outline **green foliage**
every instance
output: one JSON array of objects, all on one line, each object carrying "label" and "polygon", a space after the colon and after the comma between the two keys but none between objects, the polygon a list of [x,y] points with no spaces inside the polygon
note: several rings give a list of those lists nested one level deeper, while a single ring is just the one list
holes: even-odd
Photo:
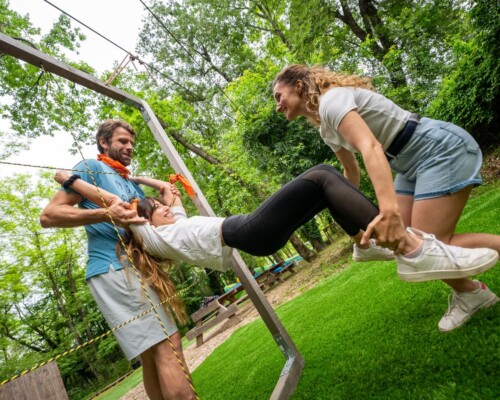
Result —
[{"label": "green foliage", "polygon": [[334,156],[330,149],[325,145],[319,136],[317,129],[303,119],[296,120],[290,123],[280,114],[275,112],[275,104],[269,84],[277,71],[276,66],[262,65],[257,72],[247,71],[231,88],[231,94],[235,97],[238,104],[245,104],[244,113],[239,118],[239,134],[242,139],[243,150],[253,159],[258,169],[279,177],[280,184],[284,184],[307,169],[319,163],[332,161]]},{"label": "green foliage", "polygon": [[[93,116],[91,108],[95,103],[94,98],[90,95],[91,91],[76,88],[63,79],[52,77],[39,68],[22,62],[12,57],[4,55],[0,60],[0,96],[10,100],[0,103],[0,117],[10,120],[12,129],[17,132],[25,142],[40,135],[51,135],[57,129],[61,129],[60,118],[65,118],[72,126],[87,127]],[[63,51],[77,49],[81,40],[85,39],[79,29],[73,29],[67,16],[61,15],[47,34],[41,35],[39,29],[32,26],[28,18],[8,9],[9,3],[3,0],[0,3],[0,12],[2,16],[2,31],[6,34],[15,38],[24,44],[38,49],[62,61],[67,61]],[[86,63],[69,63],[76,68],[81,68],[89,72],[94,72]],[[7,148],[14,149],[14,145],[8,143],[9,135],[5,141]],[[16,138],[16,142],[20,143],[20,138]]]},{"label": "green foliage", "polygon": [[[38,222],[42,207],[57,189],[47,173],[35,184],[29,176],[21,175],[0,180],[0,242],[2,249],[0,256],[0,331],[2,354],[0,361],[0,380],[6,379],[107,332],[108,328],[85,283],[85,240],[83,230],[66,229],[43,230]],[[108,373],[106,366],[122,363],[124,358],[113,338],[86,347],[61,359],[58,363],[64,381],[68,388],[81,386],[92,380],[103,379]]]},{"label": "green foliage", "polygon": [[470,131],[482,145],[494,148],[500,143],[498,133],[500,128],[498,106],[500,95],[500,65],[498,61],[500,56],[500,48],[497,41],[500,36],[500,12],[497,0],[485,0],[476,2],[469,15],[471,23],[466,25],[464,29],[466,35],[464,40],[463,35],[455,37],[453,49],[457,62],[452,71],[443,81],[440,92],[429,108],[430,114],[438,118],[452,121]]}]

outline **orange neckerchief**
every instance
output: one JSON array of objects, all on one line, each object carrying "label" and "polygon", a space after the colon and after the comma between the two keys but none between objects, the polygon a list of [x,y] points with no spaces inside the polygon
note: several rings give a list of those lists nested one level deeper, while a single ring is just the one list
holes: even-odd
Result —
[{"label": "orange neckerchief", "polygon": [[127,179],[128,179],[128,175],[130,174],[130,171],[118,161],[112,159],[103,154],[98,154],[97,158],[98,160],[103,162],[106,164],[118,173],[122,178]]},{"label": "orange neckerchief", "polygon": [[181,174],[170,174],[169,177],[169,181],[172,185],[173,184],[179,180],[189,196],[192,197],[196,195],[192,186],[187,179]]}]

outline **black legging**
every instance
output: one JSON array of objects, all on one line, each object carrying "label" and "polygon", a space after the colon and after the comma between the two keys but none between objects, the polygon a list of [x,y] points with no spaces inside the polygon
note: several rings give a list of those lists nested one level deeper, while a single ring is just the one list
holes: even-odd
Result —
[{"label": "black legging", "polygon": [[252,213],[244,215],[235,215],[228,218],[222,223],[222,234],[224,241],[228,246],[236,248],[253,255],[264,256],[272,254],[284,246],[293,232],[303,225],[321,211],[328,208],[332,216],[348,235],[354,236],[361,230],[366,230],[367,225],[379,214],[378,208],[356,188],[351,184],[332,166],[321,164],[310,169],[284,186],[265,201]]}]

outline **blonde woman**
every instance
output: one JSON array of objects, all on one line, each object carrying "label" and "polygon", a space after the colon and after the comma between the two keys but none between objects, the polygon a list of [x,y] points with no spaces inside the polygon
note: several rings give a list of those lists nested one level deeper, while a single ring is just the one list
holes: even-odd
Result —
[{"label": "blonde woman", "polygon": [[[406,242],[405,226],[432,233],[443,243],[470,248],[487,247],[500,252],[500,236],[480,233],[455,234],[455,228],[473,187],[482,183],[480,172],[482,157],[478,144],[466,131],[452,124],[423,117],[403,109],[387,98],[375,92],[369,78],[352,75],[342,75],[318,66],[290,65],[278,73],[273,83],[273,93],[277,108],[289,121],[303,115],[314,125],[319,127],[320,135],[336,154],[344,168],[344,175],[354,186],[359,187],[360,171],[354,153],[360,153],[373,186],[381,212],[369,225],[365,232],[353,238],[360,248],[369,246],[369,240],[373,235],[379,245],[393,249],[396,255],[401,254]],[[469,279],[445,279],[445,283],[453,288],[453,297],[448,309],[438,325],[441,331],[447,332],[461,325],[477,310],[494,304],[498,299],[483,283]],[[413,248],[412,256],[419,257],[421,247]],[[392,181],[391,169],[397,173],[396,178]]]}]

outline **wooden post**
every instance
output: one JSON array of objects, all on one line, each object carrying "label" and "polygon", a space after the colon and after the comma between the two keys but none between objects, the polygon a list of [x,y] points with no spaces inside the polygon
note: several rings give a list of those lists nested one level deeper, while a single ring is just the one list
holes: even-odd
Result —
[{"label": "wooden post", "polygon": [[51,362],[4,385],[0,387],[0,400],[68,400],[67,394],[56,362]]}]

